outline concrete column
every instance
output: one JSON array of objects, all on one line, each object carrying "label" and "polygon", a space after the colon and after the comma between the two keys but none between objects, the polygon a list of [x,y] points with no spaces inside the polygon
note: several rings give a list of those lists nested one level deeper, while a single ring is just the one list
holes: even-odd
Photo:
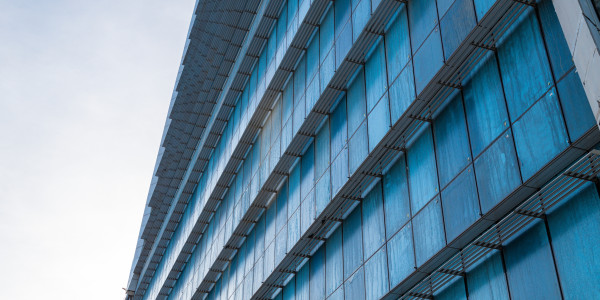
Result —
[{"label": "concrete column", "polygon": [[597,0],[552,0],[561,26],[571,52],[577,72],[583,84],[585,92],[595,117],[597,125],[600,123],[600,56],[599,52],[600,38],[600,23],[592,2]]}]

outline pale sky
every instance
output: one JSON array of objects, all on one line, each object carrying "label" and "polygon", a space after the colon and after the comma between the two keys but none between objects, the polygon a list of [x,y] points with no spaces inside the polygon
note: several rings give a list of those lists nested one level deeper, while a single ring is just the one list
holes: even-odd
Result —
[{"label": "pale sky", "polygon": [[0,299],[123,299],[136,242],[145,202],[168,108],[194,6],[195,0],[0,0]]}]

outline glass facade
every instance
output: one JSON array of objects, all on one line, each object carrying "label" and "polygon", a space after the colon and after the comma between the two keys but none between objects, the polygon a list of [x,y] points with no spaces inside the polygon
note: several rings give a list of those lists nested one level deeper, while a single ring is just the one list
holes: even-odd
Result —
[{"label": "glass facade", "polygon": [[[413,118],[410,110],[427,94],[443,67],[459,55],[476,26],[489,26],[490,12],[506,2],[501,0],[414,0],[392,6],[383,0],[344,0],[322,3],[312,0],[284,0],[273,27],[224,127],[218,143],[162,253],[143,293],[135,293],[135,299],[250,299],[269,284],[268,278],[285,263],[316,222],[320,221],[368,159],[387,146],[385,140],[401,123]],[[533,6],[523,5],[519,15],[508,23],[501,37],[463,75],[460,86],[455,87],[396,154],[343,217],[336,218],[335,225],[296,269],[291,270],[284,285],[268,286],[274,292],[263,297],[282,299],[379,299],[386,296],[399,297],[398,287],[407,287],[427,268],[441,264],[440,253],[481,228],[475,225],[494,223],[491,214],[519,189],[531,187],[562,153],[571,149],[586,151],[600,141],[590,135],[597,127],[550,0],[542,0]],[[598,184],[589,183],[571,193],[566,201],[497,249],[433,295],[433,299],[581,299],[600,294],[600,250],[589,245],[600,245],[600,202]],[[363,34],[371,30],[374,17],[393,6],[393,13],[364,54],[364,58],[347,77],[346,85],[334,96],[326,92],[349,62],[346,58],[361,46]],[[241,158],[233,155],[266,97],[274,98],[248,151]],[[285,58],[295,51],[302,53],[277,94],[268,90]],[[233,159],[240,160],[239,167],[222,194],[217,192],[219,178],[226,175],[225,166]],[[293,46],[297,34],[308,26],[314,26],[303,50]],[[211,198],[220,199],[209,220],[198,219]],[[313,135],[305,133],[313,114],[322,118]],[[195,228],[204,228],[191,250],[185,246]],[[172,271],[183,251],[188,254],[180,271]],[[316,25],[311,15],[319,4],[324,7]],[[252,211],[257,216],[250,227],[243,227]],[[292,156],[287,173],[277,171]],[[299,139],[306,141],[300,151],[294,149]],[[330,107],[324,113],[320,105],[329,101]],[[256,199],[270,199],[263,205],[256,205]],[[273,190],[271,180],[282,178]]]}]

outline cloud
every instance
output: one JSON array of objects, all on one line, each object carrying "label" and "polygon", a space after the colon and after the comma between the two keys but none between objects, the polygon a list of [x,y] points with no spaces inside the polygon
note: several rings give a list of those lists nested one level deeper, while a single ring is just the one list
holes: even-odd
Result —
[{"label": "cloud", "polygon": [[3,245],[0,249],[0,299],[120,299],[124,295],[121,288],[126,285],[144,205],[170,99],[194,4],[192,0],[169,1],[147,0],[62,1],[0,1],[0,85],[0,230]]}]

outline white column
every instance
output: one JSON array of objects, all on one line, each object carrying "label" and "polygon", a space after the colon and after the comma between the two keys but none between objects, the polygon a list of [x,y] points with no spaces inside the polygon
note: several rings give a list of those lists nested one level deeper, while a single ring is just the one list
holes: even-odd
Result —
[{"label": "white column", "polygon": [[584,87],[585,92],[595,117],[597,125],[600,120],[600,56],[597,44],[595,43],[593,35],[598,37],[599,33],[591,31],[588,22],[597,21],[594,11],[585,11],[588,15],[589,21],[586,21],[586,17],[579,0],[552,0],[561,26],[569,47],[576,68]]}]

